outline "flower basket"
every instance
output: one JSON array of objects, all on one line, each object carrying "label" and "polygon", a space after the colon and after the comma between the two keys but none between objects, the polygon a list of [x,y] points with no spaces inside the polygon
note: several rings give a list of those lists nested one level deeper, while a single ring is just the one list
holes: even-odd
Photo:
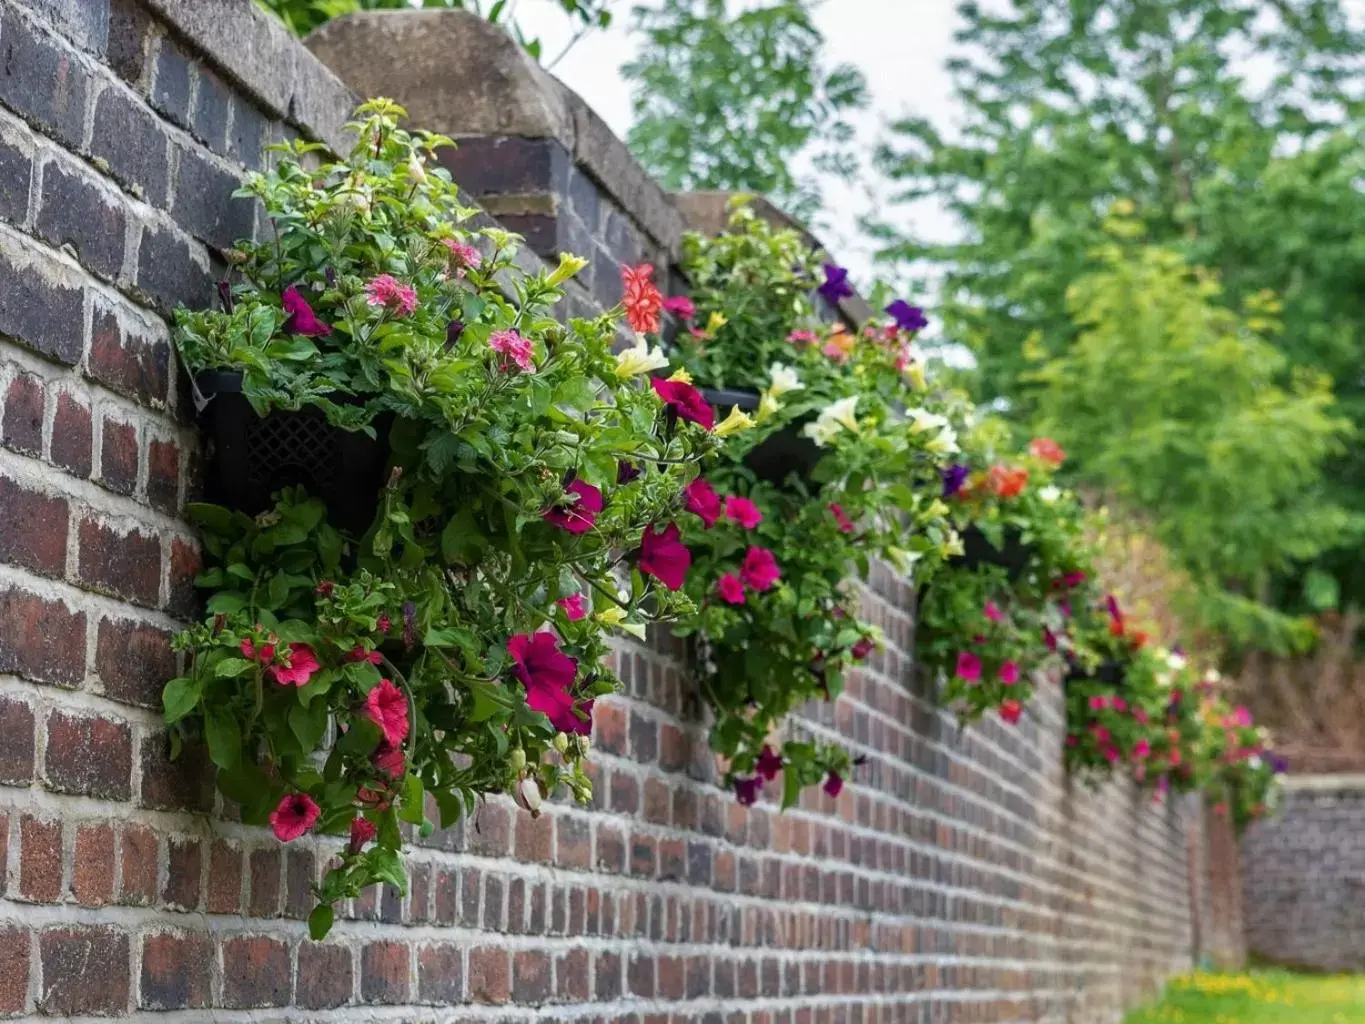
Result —
[{"label": "flower basket", "polygon": [[211,501],[254,516],[274,506],[272,495],[285,487],[300,485],[325,502],[332,524],[357,535],[365,533],[374,518],[388,455],[388,433],[392,417],[379,417],[374,423],[376,438],[330,425],[320,410],[273,411],[262,418],[242,393],[242,373],[229,371],[205,371],[194,379],[198,395],[202,400],[199,419],[209,443],[206,490]]},{"label": "flower basket", "polygon": [[[744,465],[760,479],[775,484],[782,484],[792,473],[809,484],[815,466],[824,454],[811,438],[803,436],[802,429],[815,418],[812,412],[792,422],[757,445],[744,459]],[[758,393],[746,390],[714,389],[702,388],[701,392],[706,401],[717,411],[717,419],[721,418],[733,407],[745,412],[752,412],[758,408],[760,397]]]},{"label": "flower basket", "polygon": [[1023,574],[1033,550],[1032,546],[1022,543],[1022,531],[1016,526],[1005,527],[1002,547],[997,548],[976,525],[971,525],[961,532],[963,553],[950,559],[949,564],[972,569],[985,565],[994,565],[1004,568],[1010,581],[1017,581]]}]

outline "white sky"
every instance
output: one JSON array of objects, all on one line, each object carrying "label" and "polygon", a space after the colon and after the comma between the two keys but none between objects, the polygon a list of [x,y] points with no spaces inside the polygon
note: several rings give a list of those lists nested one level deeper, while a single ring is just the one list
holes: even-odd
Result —
[{"label": "white sky", "polygon": [[[825,0],[816,12],[816,21],[826,37],[830,62],[850,62],[861,69],[868,81],[872,104],[857,119],[859,151],[870,156],[886,122],[912,112],[949,125],[953,108],[949,78],[942,62],[953,46],[952,36],[958,22],[954,0]],[[614,0],[614,26],[586,35],[552,71],[587,101],[622,138],[631,122],[630,94],[618,70],[635,52],[627,27],[634,0]],[[855,220],[877,204],[877,198],[831,182],[825,189],[827,225],[819,231],[823,242],[864,281],[871,277],[871,244],[858,238]],[[545,62],[553,60],[570,36],[569,23],[552,0],[516,0],[515,17],[529,36],[541,37]],[[901,219],[929,237],[942,237],[952,232],[952,220],[937,207],[926,204]],[[732,7],[741,9],[753,0],[732,0]]]}]

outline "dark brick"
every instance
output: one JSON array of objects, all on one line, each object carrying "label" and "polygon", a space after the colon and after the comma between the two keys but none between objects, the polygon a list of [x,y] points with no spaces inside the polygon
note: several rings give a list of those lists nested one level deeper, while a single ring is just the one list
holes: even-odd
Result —
[{"label": "dark brick", "polygon": [[538,1003],[546,1001],[551,993],[551,958],[546,952],[535,950],[521,950],[515,953],[514,962],[512,997],[517,1004]]},{"label": "dark brick", "polygon": [[110,0],[110,22],[108,44],[106,54],[109,65],[126,81],[135,86],[142,84],[150,40],[154,37],[154,22],[139,0]]},{"label": "dark brick", "polygon": [[121,89],[105,88],[96,101],[91,155],[104,161],[111,176],[131,192],[157,207],[164,208],[168,200],[169,139],[158,118]]},{"label": "dark brick", "polygon": [[0,536],[0,563],[19,565],[43,575],[60,576],[65,572],[68,507],[65,499],[30,490],[0,475],[0,521],[6,525]]},{"label": "dark brick", "polygon": [[198,150],[187,148],[180,150],[178,176],[172,214],[183,229],[220,250],[252,235],[255,218],[254,200],[232,197],[232,193],[241,185],[240,179],[221,168]]},{"label": "dark brick", "polygon": [[55,903],[60,897],[62,886],[62,826],[60,821],[48,821],[26,815],[20,821],[19,840],[20,865],[19,878],[19,894],[24,899],[35,902]]},{"label": "dark brick", "polygon": [[125,533],[115,527],[93,519],[83,519],[78,527],[79,551],[77,577],[86,586],[150,607],[158,605],[161,573],[160,541],[156,535],[143,533],[140,528],[134,528]]},{"label": "dark brick", "polygon": [[140,1002],[141,1008],[163,1010],[205,1008],[211,1003],[211,967],[213,960],[213,945],[210,937],[202,934],[165,933],[147,936],[143,939]]},{"label": "dark brick", "polygon": [[143,806],[157,809],[207,811],[213,807],[214,782],[212,768],[204,748],[197,746],[183,748],[177,761],[169,760],[168,741],[164,734],[159,733],[144,738],[140,752],[142,781],[140,795]]},{"label": "dark brick", "polygon": [[6,624],[0,632],[0,671],[63,687],[77,687],[85,675],[85,613],[72,611],[61,601],[49,601],[29,592],[13,588],[0,589],[0,621]]},{"label": "dark brick", "polygon": [[261,112],[242,97],[238,96],[233,98],[233,112],[232,127],[229,138],[229,156],[249,169],[258,170],[262,168],[265,148],[269,141],[270,121]]},{"label": "dark brick", "polygon": [[11,7],[6,7],[0,33],[0,102],[71,149],[78,148],[82,138],[86,98],[89,87],[89,73],[53,36],[37,29]]},{"label": "dark brick", "polygon": [[144,228],[138,256],[137,286],[164,313],[171,313],[178,303],[193,308],[204,308],[210,304],[217,291],[213,275],[200,267],[190,246],[178,233],[160,225]]},{"label": "dark brick", "polygon": [[27,1000],[30,968],[31,944],[30,936],[27,931],[11,925],[0,927],[0,1014],[19,1014],[24,1011]]},{"label": "dark brick", "polygon": [[281,856],[283,851],[274,846],[252,851],[249,860],[251,885],[247,913],[254,918],[274,917],[279,913],[283,884]]},{"label": "dark brick", "polygon": [[126,219],[122,204],[95,185],[89,172],[69,168],[56,161],[48,161],[43,167],[41,203],[36,225],[37,233],[57,247],[70,246],[84,266],[105,279],[114,279],[122,268]]},{"label": "dark brick", "polygon": [[192,134],[219,155],[226,155],[230,98],[230,92],[220,79],[211,72],[201,67],[198,78],[198,85],[192,121]]},{"label": "dark brick", "polygon": [[515,214],[500,214],[497,219],[503,227],[522,236],[529,249],[546,259],[555,260],[560,247],[559,222],[556,217],[541,213]]},{"label": "dark brick", "polygon": [[10,383],[5,395],[5,405],[3,423],[0,427],[0,434],[6,447],[36,457],[41,455],[46,394],[43,381],[38,377],[20,372]]},{"label": "dark brick", "polygon": [[136,489],[139,459],[138,426],[132,423],[124,423],[105,417],[102,422],[101,481],[107,488],[121,494],[130,494]]},{"label": "dark brick", "polygon": [[222,984],[222,1006],[234,1009],[287,1006],[291,1000],[291,960],[288,945],[277,939],[259,936],[244,936],[226,939],[222,944],[223,979]]},{"label": "dark brick", "polygon": [[146,491],[148,500],[151,505],[172,515],[177,514],[179,507],[179,482],[180,448],[174,441],[153,440],[148,441],[147,452],[147,476]]},{"label": "dark brick", "polygon": [[0,138],[0,219],[17,224],[26,220],[30,195],[32,158],[30,153]]},{"label": "dark brick", "polygon": [[83,295],[81,289],[62,283],[57,266],[43,255],[16,261],[11,253],[0,251],[0,335],[7,337],[41,355],[62,364],[73,365],[80,360],[82,353]]},{"label": "dark brick", "polygon": [[152,106],[178,126],[188,129],[190,125],[191,61],[170,38],[163,36],[158,41],[150,99]]},{"label": "dark brick", "polygon": [[589,983],[591,975],[589,967],[589,950],[582,948],[577,948],[558,957],[556,963],[556,995],[559,1000],[577,1003],[586,1003],[589,998]]},{"label": "dark brick", "polygon": [[569,171],[567,187],[567,196],[571,207],[575,215],[590,232],[595,234],[599,223],[601,202],[598,186],[582,171],[575,167]]},{"label": "dark brick", "polygon": [[50,450],[52,463],[82,478],[90,477],[93,467],[93,429],[92,414],[88,405],[69,393],[64,392],[57,394]]},{"label": "dark brick", "polygon": [[121,1015],[127,1013],[130,988],[129,940],[126,933],[113,927],[97,926],[52,927],[41,933],[39,942],[43,984],[40,1001],[44,1013],[51,1016],[88,1014],[99,1015]]},{"label": "dark brick", "polygon": [[121,836],[121,854],[122,870],[120,902],[127,905],[147,906],[155,902],[157,895],[157,882],[160,840],[158,834],[149,826],[138,824],[129,824],[123,828]]},{"label": "dark brick", "polygon": [[530,195],[537,194],[563,194],[567,189],[572,160],[562,144],[552,139],[530,139],[517,137],[495,138],[464,138],[457,147],[438,150],[438,162],[449,170],[455,183],[475,197],[496,194]]},{"label": "dark brick", "polygon": [[171,908],[194,911],[198,909],[204,847],[202,841],[192,838],[172,838],[167,839],[167,855],[168,867],[166,880],[161,897],[163,902]]},{"label": "dark brick", "polygon": [[622,962],[619,954],[602,952],[597,955],[595,970],[595,998],[599,1001],[610,1001],[619,998],[622,992]]},{"label": "dark brick", "polygon": [[170,347],[166,342],[125,331],[116,316],[96,301],[86,376],[115,391],[146,405],[165,407],[167,397],[170,362]]},{"label": "dark brick", "polygon": [[556,850],[555,861],[559,867],[587,870],[591,869],[591,824],[586,818],[567,816],[559,817],[556,827]]},{"label": "dark brick", "polygon": [[30,4],[45,21],[77,46],[99,55],[103,54],[108,40],[109,28],[109,0],[30,0]]},{"label": "dark brick", "polygon": [[342,946],[305,942],[300,945],[298,955],[297,1005],[305,1009],[318,1010],[330,1009],[344,1005],[351,1000],[353,987],[353,969],[350,949]]},{"label": "dark brick", "polygon": [[313,852],[306,850],[288,850],[287,854],[286,869],[286,895],[285,916],[298,920],[306,919],[313,909],[314,899],[311,889],[315,876],[315,858]]},{"label": "dark brick", "polygon": [[642,763],[651,763],[657,759],[658,747],[658,722],[632,709],[629,728],[632,760]]},{"label": "dark brick", "polygon": [[510,959],[508,950],[495,947],[477,947],[469,951],[469,996],[473,1001],[481,1003],[504,1004],[510,999]]},{"label": "dark brick", "polygon": [[157,627],[131,620],[102,618],[98,630],[95,663],[105,694],[121,702],[146,707],[161,707],[160,695],[165,683],[176,674],[176,660],[170,645],[171,633]]},{"label": "dark brick", "polygon": [[391,941],[370,942],[361,950],[361,993],[363,1002],[395,1005],[406,1003],[409,995],[409,978],[410,972],[408,947],[402,942]]},{"label": "dark brick", "polygon": [[499,804],[488,803],[479,808],[474,817],[472,828],[468,829],[469,852],[477,855],[495,857],[508,855],[511,850],[511,818],[507,808]]},{"label": "dark brick", "polygon": [[76,835],[70,891],[77,902],[85,907],[100,907],[113,902],[115,874],[115,833],[111,824],[80,826]]},{"label": "dark brick", "polygon": [[228,914],[239,914],[242,900],[242,882],[244,859],[241,849],[234,843],[219,839],[214,841],[211,848],[206,907],[207,913]]},{"label": "dark brick", "polygon": [[171,539],[170,592],[169,612],[180,617],[192,617],[197,614],[200,604],[199,593],[194,583],[195,578],[202,568],[202,560],[198,548],[177,536]]},{"label": "dark brick", "polygon": [[127,724],[97,717],[54,711],[48,716],[45,768],[47,786],[55,791],[126,801],[131,796],[132,747],[131,730]]},{"label": "dark brick", "polygon": [[451,943],[422,946],[418,953],[418,997],[421,1002],[452,1005],[461,1002],[463,995],[463,966],[461,946]]},{"label": "dark brick", "polygon": [[653,954],[638,953],[631,956],[627,964],[627,983],[630,994],[647,999],[654,997],[654,980],[655,960]]}]

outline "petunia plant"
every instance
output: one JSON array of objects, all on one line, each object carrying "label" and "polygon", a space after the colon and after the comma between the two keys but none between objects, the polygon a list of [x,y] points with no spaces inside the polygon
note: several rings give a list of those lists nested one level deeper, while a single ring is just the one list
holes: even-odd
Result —
[{"label": "petunia plant", "polygon": [[452,824],[487,794],[507,793],[532,815],[558,790],[588,801],[592,785],[583,770],[595,699],[617,686],[605,660],[612,634],[644,635],[647,622],[693,610],[685,588],[691,555],[680,541],[683,489],[720,440],[647,380],[632,350],[615,354],[620,312],[560,324],[552,312],[582,260],[563,256],[557,267],[527,271],[508,232],[469,226],[471,213],[434,157],[445,138],[401,130],[397,106],[378,100],[359,108],[350,158],[313,167],[315,145],[287,143],[274,170],[251,177],[243,192],[262,201],[273,230],[269,239],[235,249],[220,309],[177,314],[179,352],[209,403],[226,373],[263,416],[315,408],[337,427],[387,439],[387,469],[372,522],[360,533],[337,528],[324,501],[296,486],[281,491],[273,508],[255,516],[215,506],[192,507],[206,553],[207,619],[178,637],[190,669],[165,687],[164,705],[176,742],[203,742],[218,771],[218,786],[248,823],[269,823],[283,842],[310,833],[345,837],[335,865],[318,886],[313,935],[326,934],[337,903],[382,880],[402,888],[404,836]]}]

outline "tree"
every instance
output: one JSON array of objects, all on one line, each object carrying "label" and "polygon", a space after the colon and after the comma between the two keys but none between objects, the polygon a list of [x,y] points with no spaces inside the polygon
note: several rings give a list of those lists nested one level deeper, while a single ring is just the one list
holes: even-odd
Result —
[{"label": "tree", "polygon": [[[795,217],[807,219],[821,207],[820,174],[849,178],[858,170],[857,160],[847,150],[854,133],[845,116],[867,104],[867,88],[862,74],[848,63],[828,67],[823,54],[824,38],[813,22],[811,0],[782,0],[732,15],[725,0],[664,0],[658,8],[638,6],[632,12],[632,28],[644,38],[639,56],[622,67],[622,73],[633,85],[634,122],[627,138],[632,153],[667,188],[675,190],[735,190],[764,194]],[[800,158],[809,159],[816,174],[799,174],[792,164]]]},{"label": "tree", "polygon": [[[1101,268],[1094,254],[1106,243],[1104,220],[1114,200],[1132,200],[1149,239],[1215,271],[1224,286],[1215,300],[1232,310],[1267,288],[1282,297],[1284,331],[1268,340],[1288,359],[1281,373],[1300,368],[1327,374],[1353,422],[1365,426],[1365,380],[1358,371],[1365,302],[1357,283],[1365,276],[1365,192],[1358,188],[1363,38],[1348,22],[1341,0],[1013,0],[1003,14],[973,2],[959,4],[966,55],[949,63],[966,120],[951,137],[921,117],[899,121],[877,162],[899,185],[898,199],[937,197],[955,213],[964,228],[961,243],[933,246],[879,227],[888,261],[927,260],[943,269],[942,314],[947,336],[975,350],[977,397],[1004,403],[1022,426],[1038,411],[1037,383],[1027,377],[1037,358],[1063,356],[1079,335],[1065,299],[1071,283]],[[1365,512],[1365,456],[1346,452],[1326,465],[1337,499]],[[1361,537],[1346,532],[1343,551],[1322,556],[1357,600],[1365,599],[1365,571],[1353,583],[1343,568],[1358,566]],[[1282,601],[1298,601],[1302,587],[1298,569],[1269,589]]]},{"label": "tree", "polygon": [[[1266,292],[1252,296],[1240,312],[1223,306],[1217,277],[1189,266],[1179,253],[1164,247],[1111,241],[1092,255],[1099,268],[1075,282],[1068,292],[1068,307],[1078,334],[1064,353],[1045,361],[1034,375],[1040,427],[1062,443],[1081,468],[1082,477],[1128,505],[1150,511],[1157,539],[1169,548],[1200,589],[1203,626],[1217,628],[1236,643],[1285,649],[1297,646],[1293,624],[1262,606],[1272,575],[1312,560],[1339,540],[1352,518],[1324,494],[1321,469],[1352,429],[1335,409],[1329,383],[1322,375],[1303,370],[1285,375],[1287,358],[1268,340],[1280,332],[1278,300]],[[1120,216],[1108,224],[1114,233],[1134,237],[1141,227]]]}]

